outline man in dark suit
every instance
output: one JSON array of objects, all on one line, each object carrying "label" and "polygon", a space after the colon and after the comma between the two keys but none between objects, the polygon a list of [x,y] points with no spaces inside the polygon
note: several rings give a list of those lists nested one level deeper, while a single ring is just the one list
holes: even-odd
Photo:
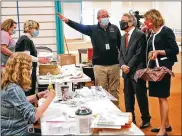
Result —
[{"label": "man in dark suit", "polygon": [[145,58],[146,46],[147,42],[146,40],[146,36],[143,32],[136,28],[135,29],[136,24],[136,20],[134,16],[130,14],[125,13],[122,17],[120,22],[120,26],[121,30],[125,31],[125,33],[122,39],[120,50],[120,65],[123,72],[122,75],[124,79],[124,92],[125,104],[126,112],[132,112],[133,117],[133,121],[136,125],[134,109],[135,100],[135,96],[134,96],[136,93],[136,96],[140,110],[141,113],[142,123],[139,128],[145,128],[149,126],[150,124],[150,117],[148,105],[148,99],[147,94],[146,83],[145,81],[141,79],[137,82],[134,79],[134,75],[136,72],[136,70],[141,69],[146,67],[146,62]]}]

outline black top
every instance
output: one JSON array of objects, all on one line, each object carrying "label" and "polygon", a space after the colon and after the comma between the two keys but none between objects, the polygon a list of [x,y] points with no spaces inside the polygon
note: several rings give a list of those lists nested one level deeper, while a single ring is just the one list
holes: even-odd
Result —
[{"label": "black top", "polygon": [[[158,34],[156,34],[154,41],[155,50],[165,50],[166,54],[165,56],[160,55],[158,56],[159,64],[160,66],[164,66],[166,65],[167,67],[167,61],[165,61],[165,65],[160,58],[167,57],[169,62],[173,62],[171,63],[173,66],[174,62],[177,62],[177,54],[179,53],[179,49],[175,39],[175,36],[172,30],[169,28],[165,26],[164,26]],[[151,34],[151,37],[149,38],[148,45],[148,52],[153,50],[152,45],[153,35],[155,34]]]},{"label": "black top", "polygon": [[[93,48],[93,55],[92,59],[93,65],[108,65],[119,64],[118,57],[118,52],[120,48],[121,40],[121,35],[119,30],[117,26],[114,25],[109,23],[109,24],[106,30],[105,30],[101,27],[100,27],[99,23],[96,25],[85,25],[77,23],[71,20],[69,20],[67,24],[71,27],[84,34],[90,36]],[[109,48],[111,49],[106,49],[106,44],[109,44]]]},{"label": "black top", "polygon": [[[17,42],[15,47],[15,51],[17,52],[30,51],[30,55],[35,56],[33,57],[37,57],[37,51],[35,46],[32,40],[25,35],[24,35],[20,37]],[[37,66],[37,62],[33,62],[33,67],[36,67]]]}]

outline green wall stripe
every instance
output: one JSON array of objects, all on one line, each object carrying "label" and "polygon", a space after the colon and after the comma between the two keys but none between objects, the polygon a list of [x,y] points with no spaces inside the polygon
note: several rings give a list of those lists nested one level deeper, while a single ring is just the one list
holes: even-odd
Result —
[{"label": "green wall stripe", "polygon": [[57,12],[62,13],[62,6],[61,1],[54,1],[55,5],[55,13],[56,27],[56,34],[57,48],[57,53],[59,54],[63,54],[64,52],[64,41],[63,30],[63,26],[62,22],[59,18],[57,14]]}]

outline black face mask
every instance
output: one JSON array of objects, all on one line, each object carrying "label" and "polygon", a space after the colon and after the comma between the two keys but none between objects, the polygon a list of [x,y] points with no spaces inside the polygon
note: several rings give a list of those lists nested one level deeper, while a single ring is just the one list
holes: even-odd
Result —
[{"label": "black face mask", "polygon": [[128,27],[128,22],[120,21],[120,29],[122,30],[126,30],[129,26]]}]

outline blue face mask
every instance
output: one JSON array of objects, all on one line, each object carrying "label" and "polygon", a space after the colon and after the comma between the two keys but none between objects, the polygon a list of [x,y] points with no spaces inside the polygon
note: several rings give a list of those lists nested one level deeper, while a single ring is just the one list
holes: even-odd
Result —
[{"label": "blue face mask", "polygon": [[38,30],[34,30],[33,35],[32,33],[33,37],[37,37],[39,35],[39,31]]},{"label": "blue face mask", "polygon": [[109,23],[109,18],[102,18],[100,23],[102,24],[100,25],[107,26]]},{"label": "blue face mask", "polygon": [[16,29],[14,29],[13,32],[14,35],[16,33]]}]

